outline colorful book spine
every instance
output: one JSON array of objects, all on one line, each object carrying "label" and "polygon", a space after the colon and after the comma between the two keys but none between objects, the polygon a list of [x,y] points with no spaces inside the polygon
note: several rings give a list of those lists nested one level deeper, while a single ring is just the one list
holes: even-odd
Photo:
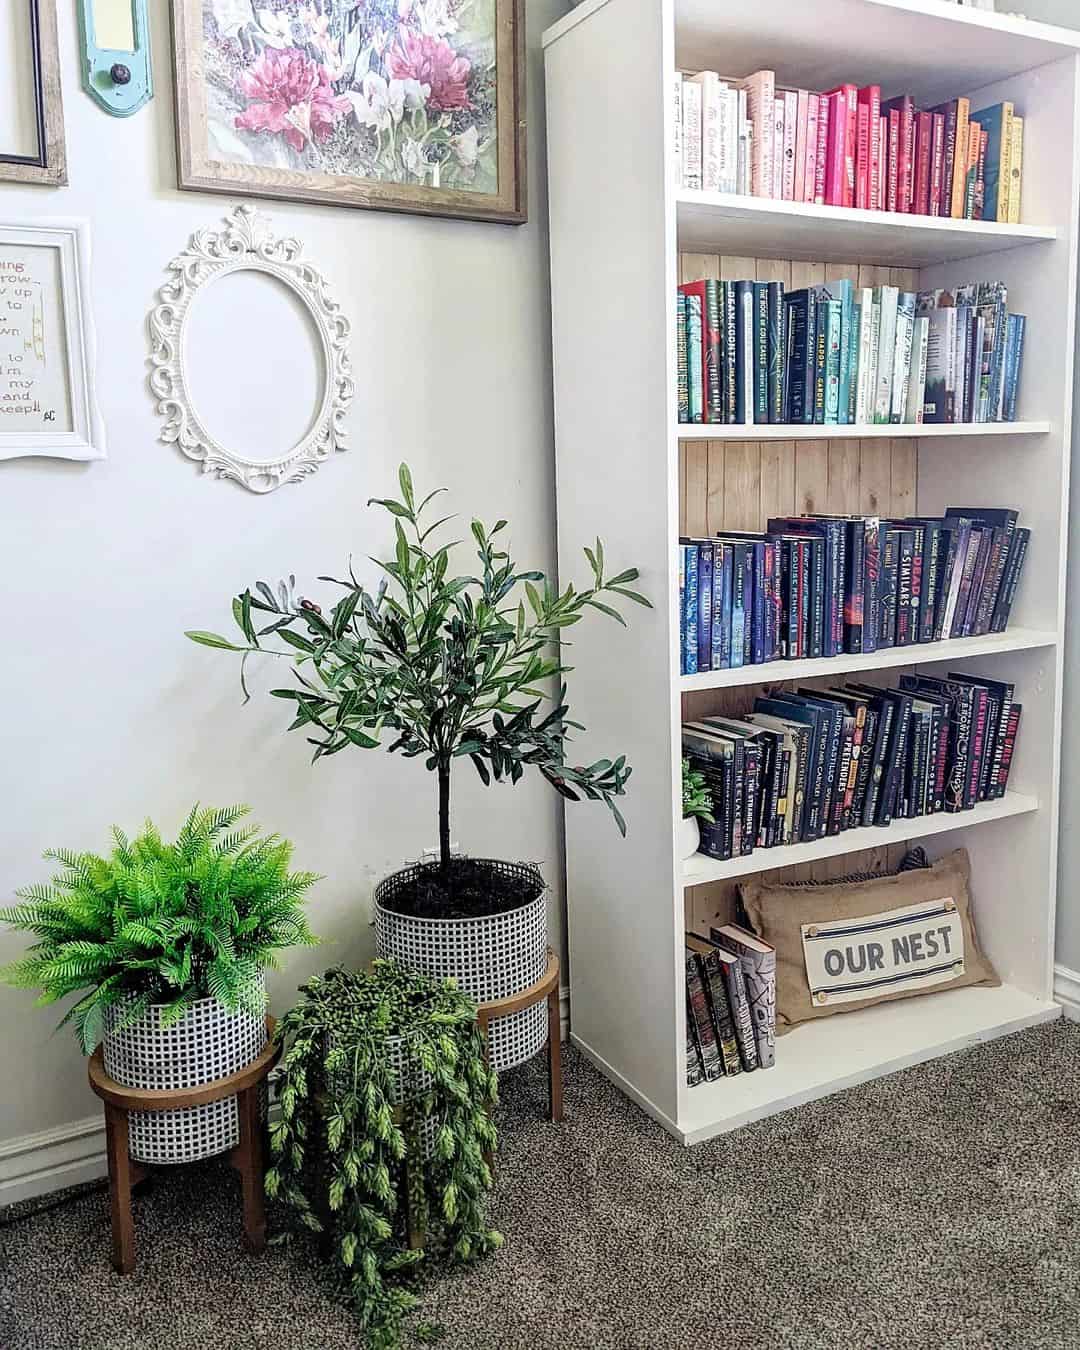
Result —
[{"label": "colorful book spine", "polygon": [[1008,218],[1011,143],[1014,106],[1012,102],[1005,101],[971,114],[970,123],[980,127],[987,135],[987,143],[984,176],[983,220],[1005,222]]},{"label": "colorful book spine", "polygon": [[703,340],[705,420],[710,423],[719,423],[727,421],[722,390],[723,364],[720,283],[709,278],[704,284],[704,313]]},{"label": "colorful book spine", "polygon": [[931,163],[929,200],[929,214],[936,217],[943,215],[943,193],[945,170],[945,118],[942,113],[934,112],[932,118]]},{"label": "colorful book spine", "polygon": [[1017,419],[1017,404],[1026,320],[1025,315],[1012,313],[1007,318],[1004,364],[1005,368],[1004,387],[1004,406],[1003,421],[1014,423]]},{"label": "colorful book spine", "polygon": [[810,91],[807,95],[806,138],[802,201],[810,203],[814,202],[817,178],[819,110],[820,96]]},{"label": "colorful book spine", "polygon": [[768,945],[758,942],[749,932],[745,933],[735,925],[726,925],[721,928],[711,930],[711,939],[722,949],[737,957],[741,966],[746,986],[760,1067],[769,1068],[775,1064],[776,993],[776,953],[774,949],[760,950]]},{"label": "colorful book spine", "polygon": [[704,421],[703,356],[703,321],[701,295],[686,293],[687,326],[687,351],[689,419],[691,423],[700,423]]},{"label": "colorful book spine", "polygon": [[706,1080],[711,1081],[722,1077],[723,1069],[697,955],[687,949],[685,961],[686,979],[686,991],[694,1040],[700,1053]]},{"label": "colorful book spine", "polygon": [[825,408],[824,413],[824,421],[826,425],[836,425],[839,420],[841,374],[842,304],[837,300],[829,300],[824,303],[826,328]]},{"label": "colorful book spine", "polygon": [[698,673],[698,551],[696,545],[681,545],[680,585],[682,624],[682,673],[688,675]]},{"label": "colorful book spine", "polygon": [[1014,115],[1011,125],[1009,164],[1009,180],[1007,210],[1008,223],[1013,224],[1021,223],[1021,202],[1024,120],[1022,116]]},{"label": "colorful book spine", "polygon": [[768,377],[768,422],[781,425],[785,420],[785,393],[786,355],[785,326],[783,322],[784,306],[784,286],[782,282],[767,282],[767,355]]},{"label": "colorful book spine", "polygon": [[769,420],[769,322],[768,283],[753,282],[754,315],[754,380],[753,421],[757,424],[767,424]]},{"label": "colorful book spine", "polygon": [[814,202],[818,205],[826,205],[827,197],[831,109],[829,100],[824,94],[818,97],[818,134],[814,186]]},{"label": "colorful book spine", "polygon": [[685,294],[678,292],[676,304],[676,335],[678,419],[681,424],[690,422],[689,406],[687,339],[687,310]]}]

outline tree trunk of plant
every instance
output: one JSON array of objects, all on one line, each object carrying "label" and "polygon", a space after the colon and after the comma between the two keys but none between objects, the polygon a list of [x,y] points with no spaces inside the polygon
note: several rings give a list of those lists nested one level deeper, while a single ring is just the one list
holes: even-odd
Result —
[{"label": "tree trunk of plant", "polygon": [[449,871],[451,855],[450,826],[450,776],[451,770],[449,757],[440,757],[438,764],[439,804],[439,833],[440,865],[444,873]]}]

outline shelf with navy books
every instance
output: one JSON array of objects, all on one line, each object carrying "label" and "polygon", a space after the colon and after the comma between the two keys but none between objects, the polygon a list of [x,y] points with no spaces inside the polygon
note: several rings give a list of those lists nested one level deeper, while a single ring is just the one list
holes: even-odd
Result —
[{"label": "shelf with navy books", "polygon": [[681,676],[754,668],[783,668],[786,661],[869,657],[880,650],[901,649],[909,660],[924,660],[920,647],[1006,633],[1028,557],[1031,530],[1018,524],[1018,511],[1004,508],[949,506],[941,518],[820,515],[770,517],[763,532],[727,530],[710,537],[681,537],[678,547],[678,603]]},{"label": "shelf with navy books", "polygon": [[[573,632],[575,704],[598,752],[616,745],[636,770],[626,800],[627,837],[600,849],[590,813],[566,813],[567,933],[571,969],[570,1036],[596,1066],[675,1137],[690,1144],[894,1069],[1058,1017],[1053,967],[1063,694],[1080,173],[1080,34],[933,0],[764,0],[741,6],[706,0],[586,0],[545,35],[559,568],[572,576],[582,539],[602,528],[607,549],[633,558],[655,608],[616,633]],[[854,683],[904,691],[904,680],[978,679],[1010,686],[1023,714],[1007,784],[957,810],[899,814],[797,841],[759,832],[751,852],[685,860],[680,770],[684,724],[754,717],[757,699],[827,698]],[[980,942],[1003,983],[910,999],[797,1027],[779,1043],[774,1067],[688,1086],[686,943],[749,917],[738,910],[739,878],[802,882],[893,871],[916,842],[932,861],[959,847],[969,855]],[[986,139],[982,220],[794,200],[760,197],[737,191],[683,189],[673,71],[741,76],[767,70],[796,95],[796,174],[801,86],[814,91],[880,86],[882,104],[928,112],[931,168],[935,157],[933,110],[954,103],[1023,117],[1021,220],[987,220],[995,158]],[[863,582],[863,642],[855,646],[856,609],[826,655],[819,599],[843,616],[836,548],[828,586],[810,581],[809,557],[821,547],[797,541],[796,632],[784,610],[784,544],[754,620],[756,589],[750,590],[750,658],[709,668],[682,674],[681,539],[703,546],[747,542],[811,518],[884,523],[898,546],[895,619],[907,594],[907,626],[874,627]],[[757,419],[744,364],[743,415],[711,387],[724,420],[708,420],[709,370],[701,367],[701,422],[680,420],[679,288],[740,281],[772,305],[773,367],[765,324],[765,420]],[[913,537],[961,502],[978,513],[1016,511],[1013,534],[1030,529],[1030,548],[1007,615],[998,611],[993,530],[965,555],[963,622],[926,628]],[[790,410],[799,382],[776,378],[796,334],[782,313],[802,299],[841,305],[826,352],[832,416],[815,422],[803,375],[801,419]],[[871,347],[902,401],[851,403],[850,358],[862,348],[862,306],[869,292]],[[883,365],[873,342],[873,307],[896,299],[903,340]],[[946,399],[921,391],[919,319],[925,319],[928,375],[932,321]],[[920,760],[903,765],[909,785],[928,763],[926,709],[920,709]],[[851,288],[846,365],[843,361],[845,283]]]},{"label": "shelf with navy books", "polygon": [[679,424],[817,426],[991,425],[1016,423],[1026,336],[1026,316],[1008,310],[1008,286],[1001,280],[909,291],[897,285],[859,286],[856,278],[836,278],[794,290],[779,280],[705,278],[680,283],[676,299],[677,409]]}]

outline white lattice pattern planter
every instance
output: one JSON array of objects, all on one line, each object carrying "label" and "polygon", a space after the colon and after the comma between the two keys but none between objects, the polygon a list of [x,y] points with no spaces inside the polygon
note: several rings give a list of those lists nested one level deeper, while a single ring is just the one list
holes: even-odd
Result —
[{"label": "white lattice pattern planter", "polygon": [[[457,919],[424,918],[396,913],[385,906],[414,868],[387,878],[376,890],[375,921],[377,954],[403,966],[438,978],[453,978],[461,989],[478,1003],[513,996],[542,979],[547,965],[547,930],[546,897],[543,891],[531,902],[507,913],[477,918]],[[489,1042],[491,1066],[501,1072],[527,1061],[545,1045],[548,1032],[547,1005],[543,1003],[491,1021]],[[491,864],[515,872],[523,869],[512,864]]]},{"label": "white lattice pattern planter", "polygon": [[[126,1028],[121,1026],[127,1005],[121,1003],[109,1011],[103,1042],[104,1071],[119,1084],[140,1089],[163,1090],[200,1086],[240,1071],[255,1059],[266,1044],[266,1019],[242,1011],[230,1012],[214,998],[199,999],[182,1018],[170,1026],[161,1025],[166,1004],[151,1005],[143,1016]],[[236,1097],[176,1111],[129,1112],[129,1148],[132,1158],[148,1164],[175,1164],[207,1158],[235,1148],[240,1140]]]}]

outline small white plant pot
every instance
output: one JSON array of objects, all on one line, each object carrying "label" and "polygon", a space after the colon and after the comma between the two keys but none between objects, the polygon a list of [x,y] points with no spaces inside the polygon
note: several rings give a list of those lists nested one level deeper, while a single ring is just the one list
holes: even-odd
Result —
[{"label": "small white plant pot", "polygon": [[[399,913],[391,908],[395,894],[416,873],[413,867],[386,878],[375,891],[375,932],[378,957],[396,961],[405,968],[438,978],[453,978],[463,992],[479,1004],[519,994],[543,977],[547,964],[547,908],[545,892],[516,909],[484,917],[449,919],[421,917]],[[489,1057],[491,1066],[497,1073],[521,1064],[539,1052],[548,1038],[548,1017],[545,1000],[532,1007],[491,1021],[489,1029]],[[491,863],[494,867],[517,871],[519,864]]]},{"label": "small white plant pot", "polygon": [[[108,1010],[103,1041],[104,1071],[119,1084],[140,1089],[165,1090],[200,1086],[241,1071],[257,1057],[267,1043],[265,1017],[228,1009],[212,997],[197,1000],[181,1019],[169,1026],[161,1024],[167,1004],[153,1004],[130,1026],[121,1025],[129,1005],[121,1002]],[[179,1164],[211,1157],[237,1147],[240,1137],[236,1096],[199,1106],[171,1111],[131,1112],[128,1117],[130,1157],[147,1164]]]},{"label": "small white plant pot", "polygon": [[693,816],[682,817],[679,834],[680,854],[684,861],[690,858],[699,850],[700,842],[700,829],[697,817]]}]

